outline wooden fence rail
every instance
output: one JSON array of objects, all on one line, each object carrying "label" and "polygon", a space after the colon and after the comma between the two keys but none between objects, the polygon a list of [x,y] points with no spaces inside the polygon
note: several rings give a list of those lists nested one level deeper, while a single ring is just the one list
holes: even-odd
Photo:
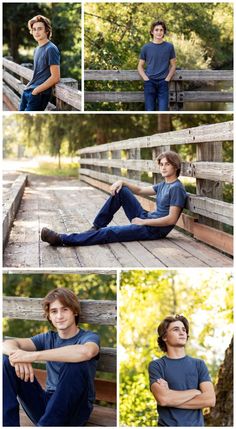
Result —
[{"label": "wooden fence rail", "polygon": [[[229,82],[233,84],[233,70],[177,70],[169,86],[169,98],[170,110],[183,110],[185,102],[233,102],[233,91],[225,91],[224,89],[211,91],[212,82]],[[144,102],[144,93],[139,91],[85,91],[85,102]],[[112,81],[138,81],[142,80],[137,71],[133,70],[85,70],[85,81],[111,82]],[[210,85],[206,90],[193,90],[185,89],[185,82],[196,82],[198,87],[200,82]]]},{"label": "wooden fence rail", "polygon": [[[182,162],[181,169],[181,176],[193,178],[196,186],[196,194],[188,194],[188,200],[185,208],[192,213],[182,214],[178,225],[202,240],[232,255],[233,241],[231,234],[223,232],[223,224],[233,226],[233,204],[223,201],[223,183],[233,184],[233,163],[223,162],[223,142],[233,142],[233,122],[229,122],[200,126],[187,129],[131,139],[84,148],[79,151],[80,161],[80,179],[108,192],[110,184],[121,178],[127,178],[134,183],[151,185],[142,181],[142,173],[149,173],[152,177],[153,184],[160,180],[159,168],[155,160],[158,154],[174,146],[194,144],[196,151],[196,161],[188,162]],[[149,200],[141,198],[141,201],[148,210],[154,210],[154,199]],[[144,148],[146,151],[145,158],[143,154]]]},{"label": "wooden fence rail", "polygon": [[[25,84],[32,79],[33,71],[29,68],[18,64],[3,57],[3,100],[10,110],[18,110],[20,98],[25,88]],[[56,106],[50,103],[48,105],[47,110],[76,110],[80,111],[82,107],[82,103],[81,98],[82,98],[81,91],[78,90],[78,83],[75,79],[67,78],[62,78],[58,84],[57,83],[53,89],[53,94],[56,99]]]},{"label": "wooden fence rail", "polygon": [[[102,373],[116,373],[116,349],[109,347],[101,347],[100,352],[100,358],[98,362],[97,369],[101,374],[103,378],[95,378],[96,394],[96,401],[103,401],[95,406],[89,421],[88,426],[116,426],[116,410],[111,408],[111,404],[115,404],[116,400],[116,382],[111,380],[107,380]],[[13,297],[3,296],[3,316],[11,319],[34,320],[45,320],[42,309],[42,299],[36,298]],[[81,308],[80,323],[86,323],[100,325],[111,325],[116,326],[116,301],[106,300],[80,300]],[[45,386],[46,374],[44,370],[36,370],[36,375],[40,383]],[[30,426],[28,419],[23,426]],[[24,414],[21,421],[25,422],[26,418]],[[10,339],[8,336],[4,339]],[[21,336],[24,337],[23,331]]]}]

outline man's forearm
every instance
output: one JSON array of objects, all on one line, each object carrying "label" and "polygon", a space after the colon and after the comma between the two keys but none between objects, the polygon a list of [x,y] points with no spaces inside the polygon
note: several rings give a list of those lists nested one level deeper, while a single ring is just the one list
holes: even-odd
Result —
[{"label": "man's forearm", "polygon": [[58,78],[54,77],[55,76],[50,76],[46,81],[35,88],[35,89],[37,93],[38,94],[54,86],[59,81]]},{"label": "man's forearm", "polygon": [[17,350],[21,349],[20,348],[17,342],[18,341],[13,339],[11,340],[7,340],[3,342],[2,348],[3,354],[8,355],[9,357],[9,355]]},{"label": "man's forearm", "polygon": [[142,188],[137,185],[134,184],[129,182],[130,181],[126,181],[122,179],[122,185],[129,188],[133,193],[139,195],[141,191]]},{"label": "man's forearm", "polygon": [[169,71],[169,72],[166,78],[167,81],[170,81],[174,75],[176,71],[176,65],[171,65]]},{"label": "man's forearm", "polygon": [[156,227],[159,226],[168,226],[175,225],[176,221],[172,216],[168,215],[161,218],[149,219],[144,219],[143,224],[143,225]]},{"label": "man's forearm", "polygon": [[138,68],[138,72],[141,77],[144,81],[146,80],[150,80],[149,79],[146,73],[145,72],[145,71],[143,67],[139,65]]},{"label": "man's forearm", "polygon": [[196,389],[192,389],[181,391],[177,391],[169,389],[162,397],[160,401],[157,401],[163,406],[173,407],[177,407],[181,408],[180,405],[187,402],[200,395],[200,391]]},{"label": "man's forearm", "polygon": [[189,400],[184,403],[180,404],[177,408],[186,409],[200,409],[208,407],[214,407],[215,403],[215,399],[213,394],[213,396],[208,393],[204,392],[206,393],[201,393],[201,394]]}]

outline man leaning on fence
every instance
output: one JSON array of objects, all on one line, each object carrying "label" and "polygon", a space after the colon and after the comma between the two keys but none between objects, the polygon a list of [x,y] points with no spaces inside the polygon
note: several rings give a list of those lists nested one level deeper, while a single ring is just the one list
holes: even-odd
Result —
[{"label": "man leaning on fence", "polygon": [[58,49],[55,44],[52,43],[50,39],[52,35],[52,27],[49,19],[41,15],[37,15],[28,21],[28,27],[30,32],[38,44],[38,46],[35,50],[34,55],[34,63],[33,76],[31,80],[27,85],[22,95],[19,110],[22,111],[41,111],[45,110],[49,101],[52,92],[52,88],[60,79],[60,54]]},{"label": "man leaning on fence", "polygon": [[[100,210],[94,220],[92,228],[86,232],[67,234],[59,234],[45,227],[41,230],[41,239],[46,242],[54,246],[84,246],[117,242],[125,242],[141,240],[154,240],[166,237],[174,227],[185,205],[187,195],[184,186],[178,178],[181,167],[181,161],[179,155],[173,151],[167,151],[159,155],[157,159],[161,174],[164,180],[156,185],[142,187],[125,180],[119,180],[111,186],[111,195]],[[157,205],[155,212],[149,212],[143,208],[137,199],[134,194],[142,197],[155,196]],[[114,214],[122,207],[131,224],[118,226],[107,226],[112,221]]]},{"label": "man leaning on fence", "polygon": [[[99,356],[99,336],[95,333],[78,327],[80,312],[80,306],[76,295],[70,290],[63,288],[58,288],[48,293],[43,302],[44,313],[54,330],[39,334],[29,338],[22,338],[7,340],[3,343],[4,360],[3,383],[3,426],[20,426],[19,411],[19,402],[33,423],[37,426],[84,426],[88,420],[92,410],[95,397],[94,380],[97,360]],[[46,361],[47,379],[45,391],[41,386],[34,375],[32,363]]]},{"label": "man leaning on fence", "polygon": [[167,111],[169,102],[169,83],[176,71],[176,57],[174,48],[172,44],[163,40],[167,30],[164,22],[160,20],[151,23],[150,34],[152,37],[152,41],[144,45],[141,50],[138,66],[138,71],[144,82],[145,111],[153,111],[157,110],[162,111]]}]

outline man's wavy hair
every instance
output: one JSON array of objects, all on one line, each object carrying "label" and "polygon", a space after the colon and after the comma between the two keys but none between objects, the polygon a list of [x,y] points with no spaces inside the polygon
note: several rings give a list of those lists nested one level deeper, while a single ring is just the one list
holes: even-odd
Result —
[{"label": "man's wavy hair", "polygon": [[179,155],[176,152],[172,151],[164,151],[166,152],[162,152],[157,158],[158,165],[160,165],[161,160],[164,158],[166,158],[169,163],[176,168],[176,174],[177,178],[180,174],[181,168],[181,159]]},{"label": "man's wavy hair", "polygon": [[48,39],[51,39],[52,35],[52,28],[51,23],[49,19],[41,15],[36,15],[36,16],[29,20],[28,23],[28,28],[30,32],[30,34],[33,34],[32,29],[33,25],[37,22],[41,22],[44,24],[46,33],[47,33]]},{"label": "man's wavy hair", "polygon": [[49,318],[50,308],[50,304],[51,304],[57,300],[59,300],[62,305],[71,309],[75,316],[75,321],[76,325],[77,325],[79,321],[80,311],[80,305],[77,296],[71,290],[64,288],[57,288],[49,292],[43,300],[42,304],[44,312],[44,315],[52,326],[54,326]]},{"label": "man's wavy hair", "polygon": [[167,352],[167,347],[165,342],[163,339],[163,338],[166,334],[168,328],[170,324],[170,323],[178,321],[182,322],[185,327],[187,335],[187,340],[189,337],[189,323],[187,319],[184,316],[180,315],[177,315],[173,316],[167,316],[160,324],[157,329],[158,336],[157,338],[157,342],[159,346],[162,351]]},{"label": "man's wavy hair", "polygon": [[167,31],[167,28],[165,22],[161,20],[159,20],[152,22],[152,23],[150,27],[150,32],[149,32],[152,37],[153,37],[153,32],[154,28],[158,25],[161,25],[163,27],[164,33],[165,35]]}]

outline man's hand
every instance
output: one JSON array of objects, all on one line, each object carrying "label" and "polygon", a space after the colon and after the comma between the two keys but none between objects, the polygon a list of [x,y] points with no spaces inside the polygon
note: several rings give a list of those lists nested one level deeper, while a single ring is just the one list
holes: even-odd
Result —
[{"label": "man's hand", "polygon": [[140,225],[145,225],[145,219],[141,219],[141,218],[136,217],[131,220],[131,224]]},{"label": "man's hand", "polygon": [[18,349],[12,353],[10,353],[9,358],[11,364],[13,364],[13,367],[16,363],[20,363],[24,362],[27,363],[31,363],[35,361],[36,359],[36,352],[30,351],[30,352]]},{"label": "man's hand", "polygon": [[37,88],[34,88],[32,92],[32,95],[37,95],[40,93],[37,92]]},{"label": "man's hand", "polygon": [[34,380],[34,370],[31,363],[24,363],[24,362],[13,364],[12,364],[10,360],[11,365],[14,366],[17,377],[26,382],[31,381],[29,382],[33,382]]},{"label": "man's hand", "polygon": [[169,387],[167,381],[161,378],[159,379],[157,379],[156,382],[163,388],[167,390],[169,390]]},{"label": "man's hand", "polygon": [[110,191],[113,196],[120,191],[123,185],[123,184],[122,180],[120,180],[116,181],[110,188]]}]

